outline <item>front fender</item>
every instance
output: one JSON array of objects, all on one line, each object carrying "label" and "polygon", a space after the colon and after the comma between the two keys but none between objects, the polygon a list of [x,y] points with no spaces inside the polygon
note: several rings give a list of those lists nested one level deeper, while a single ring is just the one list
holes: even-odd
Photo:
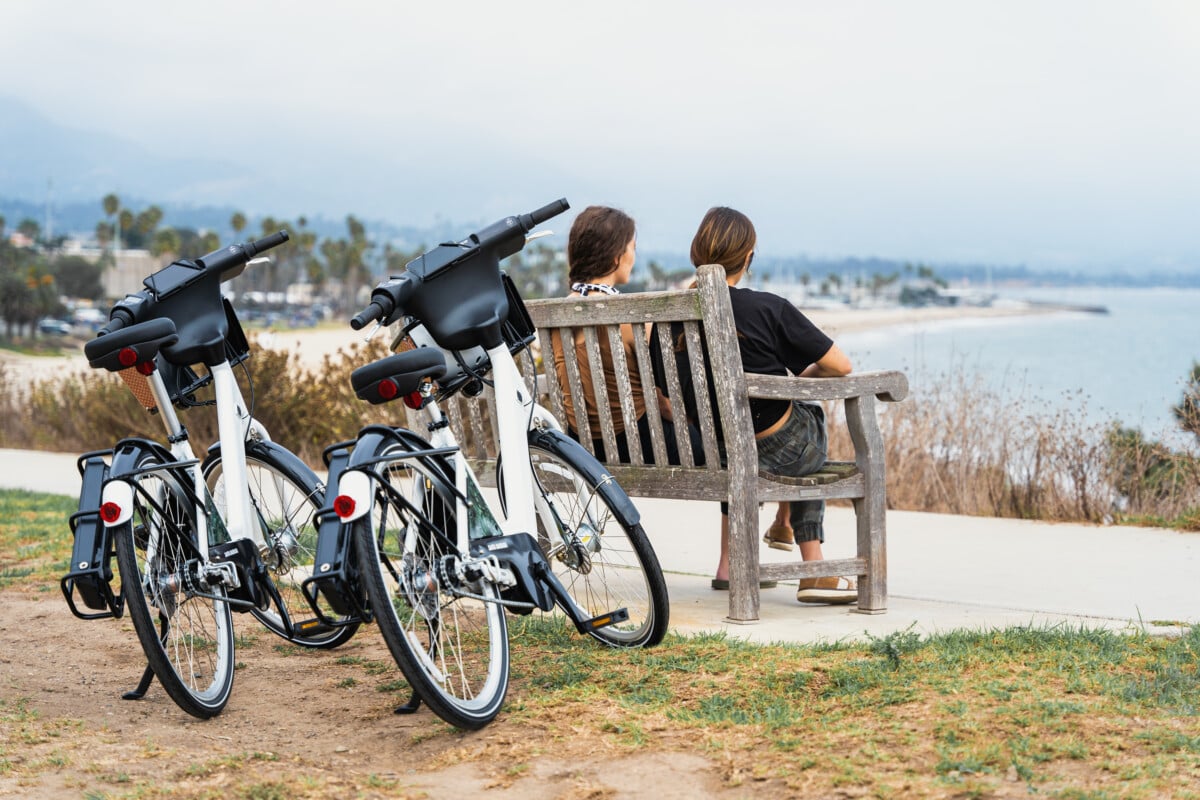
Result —
[{"label": "front fender", "polygon": [[[571,465],[598,487],[597,491],[603,496],[623,524],[629,528],[640,523],[640,513],[628,495],[601,463],[596,460],[582,445],[559,430],[542,430],[532,429],[529,434],[529,444],[540,446]],[[498,462],[496,472],[499,476],[500,466]]]}]

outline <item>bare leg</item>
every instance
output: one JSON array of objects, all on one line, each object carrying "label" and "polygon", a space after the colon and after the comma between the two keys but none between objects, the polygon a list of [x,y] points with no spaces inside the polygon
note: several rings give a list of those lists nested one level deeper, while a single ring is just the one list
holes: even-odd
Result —
[{"label": "bare leg", "polygon": [[727,515],[721,515],[720,548],[719,562],[715,578],[722,580],[728,580],[729,574],[729,520]]},{"label": "bare leg", "polygon": [[802,559],[806,561],[817,560],[823,560],[823,555],[820,540],[812,540],[798,543]]}]

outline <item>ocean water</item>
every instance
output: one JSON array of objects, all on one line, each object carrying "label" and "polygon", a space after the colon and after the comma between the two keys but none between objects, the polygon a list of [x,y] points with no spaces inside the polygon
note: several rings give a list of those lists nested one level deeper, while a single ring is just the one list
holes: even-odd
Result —
[{"label": "ocean water", "polygon": [[1114,419],[1178,446],[1193,443],[1194,438],[1179,431],[1169,410],[1182,398],[1184,383],[1194,361],[1200,361],[1200,289],[1088,288],[1008,290],[1000,293],[1005,297],[1108,307],[1109,314],[1064,312],[986,319],[963,319],[892,327],[840,336],[837,343],[850,355],[856,370],[899,369],[907,372],[917,400],[921,383],[960,369],[977,376],[985,385],[1026,408],[1074,408],[1084,399],[1085,420],[1103,424]]}]

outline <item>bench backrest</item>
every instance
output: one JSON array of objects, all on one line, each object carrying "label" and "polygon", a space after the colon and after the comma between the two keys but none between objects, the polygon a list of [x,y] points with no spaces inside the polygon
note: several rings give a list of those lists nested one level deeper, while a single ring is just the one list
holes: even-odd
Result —
[{"label": "bench backrest", "polygon": [[[606,465],[630,495],[712,500],[728,496],[732,465],[721,468],[715,422],[707,396],[693,399],[701,442],[699,451],[694,453],[686,422],[685,400],[670,335],[671,323],[681,323],[695,390],[705,394],[708,370],[713,371],[721,433],[729,453],[745,450],[730,443],[752,439],[753,431],[746,402],[746,380],[742,370],[723,269],[715,265],[699,269],[697,289],[582,298],[558,298],[527,301],[527,308],[538,332],[536,353],[522,353],[517,360],[529,386],[537,386],[539,402],[551,411],[565,430],[569,423],[589,451],[595,453],[592,438],[603,442]],[[494,398],[488,388],[481,398],[458,398],[447,406],[452,425],[483,482],[493,482],[490,460],[495,458]],[[645,465],[628,375],[640,376],[654,465]],[[590,428],[582,401],[574,403],[575,415],[568,421],[562,394],[580,398],[586,393],[580,374],[590,372],[599,415],[599,431]],[[674,422],[662,418],[655,398],[651,348],[659,348]],[[600,341],[606,341],[617,377],[619,414],[614,415],[604,378]],[[627,360],[620,338],[621,324],[645,327],[634,336],[634,357]],[[567,344],[563,349],[568,383],[562,386],[554,366],[553,337]],[[668,466],[664,425],[674,427],[680,465]],[[629,440],[629,463],[617,463],[616,432],[622,428]],[[589,364],[581,371],[573,343],[576,330],[582,330]],[[650,342],[644,332],[657,322],[656,335]]]}]

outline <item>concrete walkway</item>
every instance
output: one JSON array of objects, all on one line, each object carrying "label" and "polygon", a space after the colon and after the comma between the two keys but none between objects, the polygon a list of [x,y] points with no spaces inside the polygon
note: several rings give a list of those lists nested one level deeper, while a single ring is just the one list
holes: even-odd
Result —
[{"label": "concrete walkway", "polygon": [[[1181,625],[1200,623],[1200,535],[1153,529],[1062,524],[895,511],[888,513],[889,611],[881,615],[860,615],[848,607],[805,606],[796,602],[794,581],[761,592],[761,620],[752,624],[727,623],[727,593],[712,590],[709,583],[717,558],[718,505],[713,503],[636,499],[648,532],[669,580],[672,628],[680,632],[718,631],[755,641],[839,641],[908,630],[921,633],[958,629],[988,629],[1015,625],[1097,627],[1165,633],[1179,632]],[[78,496],[79,485],[75,455],[0,449],[0,487]],[[831,558],[853,555],[854,519],[850,509],[832,508],[827,513],[825,554]],[[763,561],[786,560],[790,555],[762,547]]]}]

